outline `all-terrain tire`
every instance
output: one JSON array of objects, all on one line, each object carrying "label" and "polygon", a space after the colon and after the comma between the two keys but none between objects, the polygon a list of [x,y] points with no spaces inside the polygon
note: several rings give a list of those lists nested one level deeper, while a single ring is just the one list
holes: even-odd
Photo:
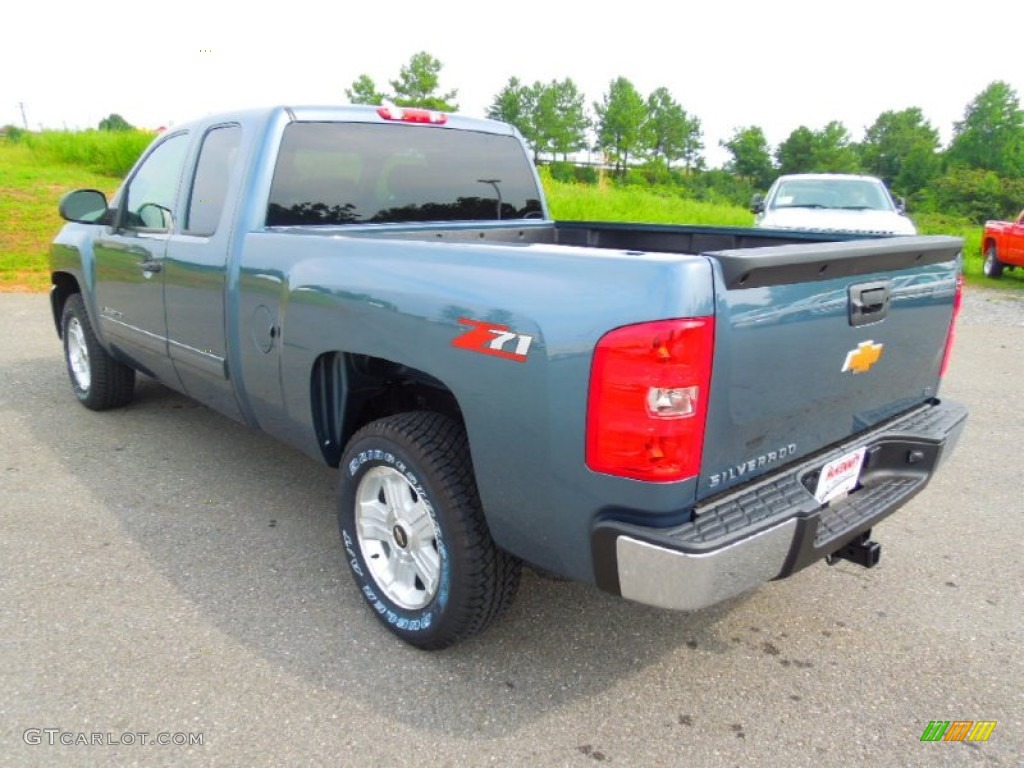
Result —
[{"label": "all-terrain tire", "polygon": [[422,649],[441,649],[484,630],[511,604],[520,582],[521,562],[498,547],[492,539],[481,506],[464,429],[448,417],[434,412],[410,412],[376,420],[355,433],[343,453],[338,496],[339,526],[346,558],[359,591],[379,620],[399,638]]},{"label": "all-terrain tire", "polygon": [[101,411],[126,405],[134,398],[135,370],[111,357],[98,341],[80,293],[69,295],[64,305],[62,317],[62,332],[65,360],[74,393],[81,403],[92,410]]}]

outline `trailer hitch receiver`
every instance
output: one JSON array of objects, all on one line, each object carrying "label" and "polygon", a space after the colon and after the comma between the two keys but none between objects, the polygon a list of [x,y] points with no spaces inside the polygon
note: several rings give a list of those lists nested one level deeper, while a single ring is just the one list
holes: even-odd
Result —
[{"label": "trailer hitch receiver", "polygon": [[855,539],[826,557],[827,565],[833,565],[841,559],[850,561],[865,568],[871,568],[879,563],[881,551],[879,543],[870,540],[871,531],[869,530],[860,535]]}]

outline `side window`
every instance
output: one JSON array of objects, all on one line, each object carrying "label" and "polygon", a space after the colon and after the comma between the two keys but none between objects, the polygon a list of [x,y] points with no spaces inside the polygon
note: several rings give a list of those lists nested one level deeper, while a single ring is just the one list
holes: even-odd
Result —
[{"label": "side window", "polygon": [[188,205],[188,210],[184,231],[191,235],[209,236],[215,233],[223,209],[231,171],[234,165],[241,139],[241,127],[237,125],[215,127],[207,133],[203,140]]},{"label": "side window", "polygon": [[171,137],[155,148],[131,180],[125,199],[124,226],[131,228],[139,228],[156,231],[169,231],[173,225],[174,207],[189,139],[186,134],[178,134]]}]

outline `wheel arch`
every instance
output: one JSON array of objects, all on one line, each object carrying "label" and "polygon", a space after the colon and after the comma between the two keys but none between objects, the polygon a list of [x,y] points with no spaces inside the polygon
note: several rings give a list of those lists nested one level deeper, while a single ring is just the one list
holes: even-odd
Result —
[{"label": "wheel arch", "polygon": [[336,351],[319,354],[312,367],[310,381],[310,393],[316,437],[325,462],[331,466],[338,466],[345,446],[353,434],[371,421],[409,411],[429,411],[442,413],[464,427],[464,418],[456,397],[450,388],[436,377],[415,368],[374,356]]},{"label": "wheel arch", "polygon": [[54,323],[57,331],[58,337],[63,338],[62,318],[64,307],[68,298],[72,295],[81,292],[81,288],[75,276],[66,272],[52,272],[51,277],[51,285],[50,300]]}]

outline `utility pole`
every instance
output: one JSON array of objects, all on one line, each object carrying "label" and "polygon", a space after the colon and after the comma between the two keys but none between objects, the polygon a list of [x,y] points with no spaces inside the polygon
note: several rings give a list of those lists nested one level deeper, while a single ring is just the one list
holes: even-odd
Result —
[{"label": "utility pole", "polygon": [[19,106],[23,120],[23,124],[26,131],[29,129],[25,111],[25,106],[23,102],[19,102]]}]

